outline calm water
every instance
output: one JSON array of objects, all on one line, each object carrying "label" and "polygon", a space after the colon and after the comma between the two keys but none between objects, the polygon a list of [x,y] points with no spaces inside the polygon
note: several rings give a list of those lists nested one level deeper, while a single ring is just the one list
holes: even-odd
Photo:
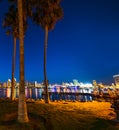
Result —
[{"label": "calm water", "polygon": [[[68,89],[64,88],[55,87],[51,89],[49,89],[49,92],[53,92],[52,93],[50,96],[50,100],[54,101],[55,100],[77,100],[86,101],[90,101],[92,100],[92,96],[88,95],[85,96],[81,95],[76,95],[76,92],[85,93],[90,93],[89,90],[87,90],[76,88],[77,87],[70,89],[72,88],[66,88]],[[44,89],[42,88],[25,88],[25,94],[27,99],[33,99],[38,100],[36,99],[41,99],[45,98],[43,96]],[[10,98],[11,96],[11,88],[0,88],[0,98]],[[19,88],[15,88],[15,98],[18,98],[19,94]],[[68,93],[72,93],[71,95],[69,94],[66,95],[65,92]],[[62,95],[59,93],[62,92]]]}]

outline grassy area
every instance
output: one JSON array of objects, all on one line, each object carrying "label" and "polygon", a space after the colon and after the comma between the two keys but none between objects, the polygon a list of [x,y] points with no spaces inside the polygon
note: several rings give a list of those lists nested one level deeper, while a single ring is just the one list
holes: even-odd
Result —
[{"label": "grassy area", "polygon": [[97,101],[91,102],[51,102],[50,104],[46,104],[42,101],[31,102],[27,102],[28,107],[29,123],[25,124],[21,124],[17,122],[17,111],[18,103],[17,101],[12,102],[8,100],[0,100],[0,130],[119,130],[119,124],[115,122],[111,121],[115,118],[115,114],[112,108],[110,108],[111,103],[107,102],[95,102]]}]

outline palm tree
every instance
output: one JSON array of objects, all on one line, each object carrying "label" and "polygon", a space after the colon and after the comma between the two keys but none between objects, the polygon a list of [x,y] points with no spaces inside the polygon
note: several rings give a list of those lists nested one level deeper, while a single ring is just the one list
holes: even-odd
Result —
[{"label": "palm tree", "polygon": [[27,16],[31,16],[32,15],[32,11],[31,10],[32,4],[29,4],[34,0],[10,0],[8,1],[17,7],[18,5],[18,14],[19,28],[18,26],[19,30],[19,38],[20,42],[19,45],[20,51],[19,49],[20,53],[20,78],[19,93],[19,97],[18,112],[18,121],[22,123],[28,122],[27,106],[26,104],[25,95],[25,87],[24,72],[24,35],[25,31],[27,28]]},{"label": "palm tree", "polygon": [[11,92],[11,100],[14,100],[15,97],[14,96],[15,83],[14,79],[15,67],[16,53],[16,40],[18,37],[18,15],[17,11],[18,12],[16,7],[13,5],[11,5],[9,9],[8,13],[5,14],[5,17],[3,21],[3,26],[4,28],[8,28],[8,30],[6,32],[7,36],[8,35],[12,34],[13,38],[13,44],[14,42],[13,49],[12,64],[12,77]]},{"label": "palm tree", "polygon": [[[32,15],[32,8],[35,0],[22,0],[23,6],[22,4],[24,14],[23,12],[23,21],[27,22],[25,21],[27,21],[27,17]],[[10,3],[17,6],[18,0],[8,0]]]},{"label": "palm tree", "polygon": [[45,33],[44,48],[44,77],[45,93],[45,103],[49,103],[48,85],[47,73],[46,68],[47,54],[47,50],[48,36],[48,32],[51,30],[53,30],[55,25],[57,21],[61,19],[63,16],[63,11],[60,5],[61,0],[36,0],[35,10],[34,15],[34,19],[33,17],[34,22],[40,25],[42,25],[40,26],[44,29]]},{"label": "palm tree", "polygon": [[18,111],[18,121],[22,123],[25,123],[29,121],[28,118],[27,107],[25,97],[25,89],[24,74],[24,36],[23,21],[23,9],[22,0],[18,0],[18,11],[19,27],[19,40],[20,56],[20,84],[19,88],[20,88],[19,94],[19,98]]}]

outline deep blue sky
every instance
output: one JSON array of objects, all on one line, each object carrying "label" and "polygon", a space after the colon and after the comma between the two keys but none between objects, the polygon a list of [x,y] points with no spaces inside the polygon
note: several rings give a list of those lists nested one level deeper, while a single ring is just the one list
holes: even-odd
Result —
[{"label": "deep blue sky", "polygon": [[[119,12],[119,0],[72,0],[74,1],[68,0],[62,0],[62,6],[64,10],[64,18],[57,23],[54,30],[49,33],[47,65],[47,70],[49,82],[51,83],[72,82],[73,79],[77,79],[81,82],[92,82],[92,80],[96,80],[97,82],[108,83],[114,82],[112,76],[119,73]],[[25,38],[25,80],[43,82],[43,50],[44,32],[40,27],[35,25],[30,22]],[[8,78],[11,78],[11,65],[13,40],[11,36],[6,36],[5,31],[2,27],[2,19],[7,9],[7,5],[5,1],[0,5],[0,37],[0,81],[7,81]],[[18,82],[19,78],[19,47],[17,47],[17,53],[16,70],[15,75]]]}]

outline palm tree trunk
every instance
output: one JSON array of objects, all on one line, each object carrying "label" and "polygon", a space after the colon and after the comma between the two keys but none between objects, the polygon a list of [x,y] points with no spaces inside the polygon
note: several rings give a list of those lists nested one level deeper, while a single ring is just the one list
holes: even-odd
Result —
[{"label": "palm tree trunk", "polygon": [[15,85],[14,76],[15,71],[15,67],[16,55],[16,37],[13,37],[14,42],[13,51],[12,64],[12,78],[11,91],[11,100],[13,101],[15,97],[14,96],[15,92],[14,94]]},{"label": "palm tree trunk", "polygon": [[27,106],[26,104],[25,93],[25,89],[24,74],[24,40],[23,25],[23,17],[22,4],[22,0],[18,0],[18,9],[19,25],[19,36],[20,44],[19,42],[20,54],[20,79],[19,92],[19,96],[18,111],[18,121],[22,123],[24,123],[28,122]]},{"label": "palm tree trunk", "polygon": [[44,48],[44,78],[45,92],[45,103],[49,103],[49,99],[48,86],[47,74],[46,70],[46,66],[47,54],[47,50],[48,36],[48,26],[46,26],[45,29],[45,35]]}]

